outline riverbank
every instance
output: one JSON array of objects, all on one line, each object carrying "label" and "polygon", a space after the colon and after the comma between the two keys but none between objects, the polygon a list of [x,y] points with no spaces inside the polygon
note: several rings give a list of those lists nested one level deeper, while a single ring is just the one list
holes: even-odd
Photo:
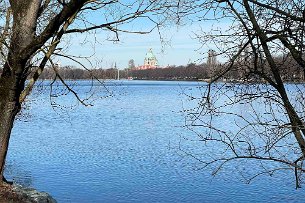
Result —
[{"label": "riverbank", "polygon": [[57,201],[51,197],[48,193],[44,192],[40,192],[32,188],[28,188],[20,186],[21,185],[7,185],[0,187],[0,203],[50,203],[56,203]]}]

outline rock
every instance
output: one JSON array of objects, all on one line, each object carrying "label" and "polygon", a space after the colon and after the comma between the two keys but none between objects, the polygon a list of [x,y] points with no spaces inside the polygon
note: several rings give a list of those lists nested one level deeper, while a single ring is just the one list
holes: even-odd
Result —
[{"label": "rock", "polygon": [[29,203],[57,203],[57,201],[51,197],[48,193],[44,192],[40,192],[32,188],[29,188],[23,187],[19,185],[13,185],[12,189],[15,194],[21,198],[24,202]]}]

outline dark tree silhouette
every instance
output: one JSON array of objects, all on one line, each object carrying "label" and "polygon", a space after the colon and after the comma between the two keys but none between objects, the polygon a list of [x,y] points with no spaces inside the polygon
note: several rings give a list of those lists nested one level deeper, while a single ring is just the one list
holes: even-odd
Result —
[{"label": "dark tree silhouette", "polygon": [[[203,45],[214,43],[216,49],[217,56],[228,59],[227,63],[221,64],[220,69],[213,74],[210,82],[203,91],[198,99],[198,109],[187,111],[187,119],[186,126],[198,134],[200,140],[204,142],[208,152],[202,157],[186,150],[185,153],[197,159],[203,167],[214,166],[214,175],[221,170],[229,163],[236,163],[236,169],[249,181],[261,174],[267,174],[271,175],[278,170],[290,170],[295,174],[296,186],[300,186],[301,175],[305,170],[303,166],[305,155],[305,137],[304,84],[285,84],[284,80],[292,80],[296,81],[304,79],[305,64],[304,62],[305,2],[301,0],[282,1],[262,0],[219,0],[215,1],[189,1],[187,9],[191,7],[193,19],[197,17],[200,21],[213,20],[217,23],[226,22],[228,27],[214,29],[202,33],[198,33],[197,37]],[[217,83],[217,81],[225,80],[235,78],[237,83]],[[255,174],[251,174],[254,166],[257,170]],[[183,12],[181,17],[189,15]],[[193,95],[190,100],[194,101]],[[256,164],[251,164],[254,160]]]},{"label": "dark tree silhouette", "polygon": [[[105,1],[101,0],[93,1],[89,0],[6,0],[0,2],[0,8],[1,16],[6,16],[1,21],[0,49],[2,69],[2,73],[0,77],[0,185],[3,184],[3,170],[11,133],[16,115],[20,110],[24,101],[31,91],[36,81],[43,72],[46,65],[48,64],[53,68],[53,73],[47,77],[54,77],[60,81],[69,92],[73,93],[82,104],[86,105],[86,100],[79,98],[77,94],[64,80],[62,76],[58,71],[58,67],[52,60],[52,56],[66,57],[76,62],[78,60],[70,56],[66,56],[58,47],[61,43],[65,35],[76,33],[91,33],[98,29],[113,33],[114,37],[109,39],[115,41],[119,40],[119,32],[139,33],[143,34],[151,31],[154,27],[158,27],[163,20],[162,16],[168,8],[166,1],[129,1],[124,3],[114,0]],[[127,26],[122,26],[134,22],[138,19],[145,20],[150,25],[149,30],[124,30]],[[76,78],[83,77],[80,70],[74,70],[71,77]],[[69,72],[71,70],[66,68],[65,72]],[[99,18],[92,18],[95,14]]]}]

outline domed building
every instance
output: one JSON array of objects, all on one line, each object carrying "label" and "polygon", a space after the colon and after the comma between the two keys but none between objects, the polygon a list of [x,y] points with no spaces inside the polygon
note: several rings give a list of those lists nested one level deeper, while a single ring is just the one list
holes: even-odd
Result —
[{"label": "domed building", "polygon": [[159,67],[157,58],[155,58],[157,57],[153,54],[152,49],[151,47],[146,54],[144,61],[144,65],[140,66],[137,67],[137,69],[141,70],[150,69],[154,69]]},{"label": "domed building", "polygon": [[150,48],[146,55],[145,59],[144,60],[144,66],[153,66],[157,67],[158,65],[158,61],[153,53],[151,48]]}]

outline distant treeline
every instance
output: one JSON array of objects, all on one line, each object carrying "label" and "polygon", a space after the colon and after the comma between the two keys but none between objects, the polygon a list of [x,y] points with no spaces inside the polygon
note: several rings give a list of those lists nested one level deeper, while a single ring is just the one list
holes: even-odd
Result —
[{"label": "distant treeline", "polygon": [[193,80],[208,79],[210,76],[209,70],[206,64],[201,64],[197,65],[197,64],[192,63],[185,66],[171,66],[164,68],[151,69],[143,70],[133,70],[129,72],[129,76],[138,79],[159,80]]},{"label": "distant treeline", "polygon": [[[103,80],[104,79],[116,79],[119,77],[120,79],[129,78],[144,80],[206,80],[223,71],[225,64],[216,64],[212,66],[205,63],[199,64],[192,63],[185,66],[171,66],[163,68],[140,70],[129,69],[119,70],[113,68],[107,69],[92,69],[86,70],[70,66],[57,67],[59,75],[64,79],[70,79],[72,80],[81,79],[85,80],[94,78]],[[277,62],[281,68],[281,74],[284,81],[304,81],[304,71],[295,61],[288,57],[284,58],[278,57]],[[246,79],[249,80],[259,80],[258,77],[250,70],[254,68],[241,62],[233,66],[230,71],[221,77],[222,80],[238,81]],[[55,78],[55,74],[54,69],[50,67],[46,67],[40,77],[40,79],[51,79]],[[261,71],[267,75],[271,75],[268,66],[264,65]],[[0,68],[0,74],[2,71]]]},{"label": "distant treeline", "polygon": [[[58,68],[58,72],[60,76],[64,79],[90,79],[94,78],[103,79],[116,79],[119,77],[120,79],[129,78],[139,79],[156,80],[188,80],[207,79],[208,77],[207,68],[205,64],[195,65],[197,64],[189,64],[186,66],[172,66],[164,68],[151,69],[145,70],[134,70],[130,69],[118,70],[113,68],[107,69],[101,69],[103,68],[96,69],[92,69],[86,70],[70,66],[65,66]],[[55,75],[54,69],[50,67],[46,67],[39,79],[54,79]]]}]

